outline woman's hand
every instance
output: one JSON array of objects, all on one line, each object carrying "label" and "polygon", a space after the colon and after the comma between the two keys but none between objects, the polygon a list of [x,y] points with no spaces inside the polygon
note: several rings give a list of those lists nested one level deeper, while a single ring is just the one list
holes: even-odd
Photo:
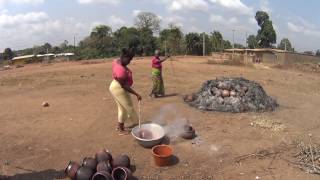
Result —
[{"label": "woman's hand", "polygon": [[136,96],[139,102],[140,100],[141,102],[142,98],[139,94],[136,94]]}]

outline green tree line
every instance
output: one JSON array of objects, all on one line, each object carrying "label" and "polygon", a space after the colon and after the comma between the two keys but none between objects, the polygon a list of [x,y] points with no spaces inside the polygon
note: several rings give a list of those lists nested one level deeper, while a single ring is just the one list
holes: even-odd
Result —
[{"label": "green tree line", "polygon": [[[170,24],[164,29],[160,30],[160,18],[152,12],[140,12],[135,19],[135,24],[132,28],[124,26],[113,31],[111,27],[107,25],[99,25],[93,28],[90,34],[79,42],[76,46],[70,45],[66,40],[56,47],[48,43],[38,46],[17,51],[13,51],[9,48],[6,48],[0,59],[11,59],[17,55],[43,54],[48,53],[59,53],[74,52],[78,59],[84,59],[105,58],[118,56],[122,48],[133,48],[138,56],[148,56],[153,55],[155,49],[160,49],[164,53],[169,53],[172,55],[202,55],[204,48],[206,56],[212,52],[221,52],[225,49],[228,49],[233,47],[230,41],[224,39],[223,35],[218,31],[214,30],[210,33],[201,33],[191,32],[184,34],[180,27]],[[255,17],[257,24],[260,28],[256,35],[250,35],[247,39],[247,48],[278,48],[289,51],[295,51],[292,45],[288,38],[283,38],[277,47],[275,45],[277,36],[269,16],[265,11],[258,11]],[[234,43],[234,48],[246,48],[243,44]],[[320,51],[316,53],[319,55]]]}]

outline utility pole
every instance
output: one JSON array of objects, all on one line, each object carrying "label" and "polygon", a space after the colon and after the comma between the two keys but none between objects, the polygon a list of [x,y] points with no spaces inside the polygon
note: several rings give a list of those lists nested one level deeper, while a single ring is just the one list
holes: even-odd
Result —
[{"label": "utility pole", "polygon": [[232,30],[233,34],[233,53],[234,55],[235,51],[234,49],[235,48],[234,44],[235,46],[234,39],[235,30],[234,29]]},{"label": "utility pole", "polygon": [[285,51],[287,51],[287,43],[285,42],[284,41],[285,45]]},{"label": "utility pole", "polygon": [[246,48],[248,48],[248,39],[247,30],[246,32],[246,39],[245,40],[246,44]]},{"label": "utility pole", "polygon": [[165,56],[167,56],[167,41],[166,39],[164,43],[166,44],[164,44],[165,48]]},{"label": "utility pole", "polygon": [[74,52],[75,54],[76,44],[76,36],[74,34]]},{"label": "utility pole", "polygon": [[203,33],[203,56],[205,56],[205,33]]}]

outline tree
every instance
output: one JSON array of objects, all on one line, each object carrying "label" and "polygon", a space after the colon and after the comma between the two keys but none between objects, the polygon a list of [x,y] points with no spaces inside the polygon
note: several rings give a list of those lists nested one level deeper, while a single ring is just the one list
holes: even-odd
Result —
[{"label": "tree", "polygon": [[10,49],[12,48],[5,48],[5,49],[3,53],[3,59],[6,60],[12,60],[14,56],[14,54],[12,50]]},{"label": "tree", "polygon": [[136,50],[136,52],[139,52],[141,49],[140,35],[138,30],[136,28],[132,27],[129,28],[125,27],[121,27],[121,28],[114,32],[114,41],[118,49],[118,52],[120,52],[122,48],[132,48]]},{"label": "tree", "polygon": [[249,48],[252,49],[258,48],[259,47],[257,39],[255,35],[249,35],[247,39],[247,43]]},{"label": "tree", "polygon": [[190,33],[186,34],[185,38],[186,48],[187,54],[194,55],[202,55],[202,41],[200,35],[197,33]]},{"label": "tree", "polygon": [[55,54],[60,53],[62,53],[62,49],[60,47],[56,46],[54,46],[51,51],[51,52]]},{"label": "tree", "polygon": [[67,48],[68,44],[68,41],[67,40],[63,40],[65,41],[63,42],[59,45],[59,48],[63,50],[63,51]]},{"label": "tree", "polygon": [[223,45],[223,49],[228,49],[232,48],[232,45],[230,41],[226,40],[224,40]]},{"label": "tree", "polygon": [[112,31],[111,27],[104,25],[99,25],[95,27],[94,27],[91,33],[90,32],[90,37],[93,38],[99,38],[101,39],[106,37],[110,37],[112,32]]},{"label": "tree", "polygon": [[43,50],[44,49],[46,53],[51,50],[52,46],[51,44],[47,43],[46,42],[43,46]]},{"label": "tree", "polygon": [[273,46],[271,45],[276,43],[276,33],[273,27],[272,22],[269,18],[269,16],[266,12],[262,11],[257,11],[255,18],[256,19],[258,24],[260,27],[260,29],[258,31],[257,38],[259,46],[264,48],[268,48],[272,47]]},{"label": "tree", "polygon": [[245,46],[241,44],[237,43],[236,44],[235,42],[234,47],[240,49],[245,49]]},{"label": "tree", "polygon": [[278,46],[278,49],[280,49],[292,52],[294,51],[293,47],[292,47],[291,43],[288,38],[283,38]]},{"label": "tree", "polygon": [[167,52],[171,52],[170,53],[175,55],[181,53],[182,51],[182,46],[181,48],[183,38],[183,34],[179,27],[177,27],[172,25],[167,29],[165,29],[160,32],[160,37],[159,35],[160,41],[160,45],[163,51],[164,50],[166,45],[167,51]]},{"label": "tree", "polygon": [[153,33],[151,29],[145,28],[141,28],[143,29],[139,29],[139,38],[141,42],[140,52],[138,52],[142,55],[143,54],[147,56],[152,55],[153,55],[156,48],[156,39],[153,35]]},{"label": "tree", "polygon": [[[95,27],[94,27],[89,36],[85,38],[79,43],[79,47],[76,52],[79,56],[81,59],[88,58],[98,58],[111,57],[117,55],[117,47],[113,37],[112,30],[109,26],[103,25],[99,25]],[[69,45],[68,48],[69,50]]]},{"label": "tree", "polygon": [[113,40],[111,27],[104,25],[99,25],[95,27],[90,34],[90,38],[86,40],[89,46],[89,47],[97,49],[100,54],[99,58],[100,57],[107,57],[112,56],[115,54],[116,50],[115,42]]},{"label": "tree", "polygon": [[213,52],[217,52],[223,50],[223,38],[222,34],[218,31],[213,31],[215,32],[211,32],[211,38],[210,38],[212,46],[212,50]]},{"label": "tree", "polygon": [[135,25],[140,29],[149,29],[153,31],[151,32],[158,32],[160,29],[160,23],[161,21],[159,17],[153,13],[151,12],[140,12],[135,19]]}]

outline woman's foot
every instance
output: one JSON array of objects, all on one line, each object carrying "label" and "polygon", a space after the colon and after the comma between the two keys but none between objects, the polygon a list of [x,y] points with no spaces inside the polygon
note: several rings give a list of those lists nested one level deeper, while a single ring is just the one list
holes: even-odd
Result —
[{"label": "woman's foot", "polygon": [[116,131],[118,131],[118,134],[121,135],[126,135],[130,134],[131,129],[130,131],[130,129],[124,127],[124,123],[118,123],[118,128],[117,126]]}]

